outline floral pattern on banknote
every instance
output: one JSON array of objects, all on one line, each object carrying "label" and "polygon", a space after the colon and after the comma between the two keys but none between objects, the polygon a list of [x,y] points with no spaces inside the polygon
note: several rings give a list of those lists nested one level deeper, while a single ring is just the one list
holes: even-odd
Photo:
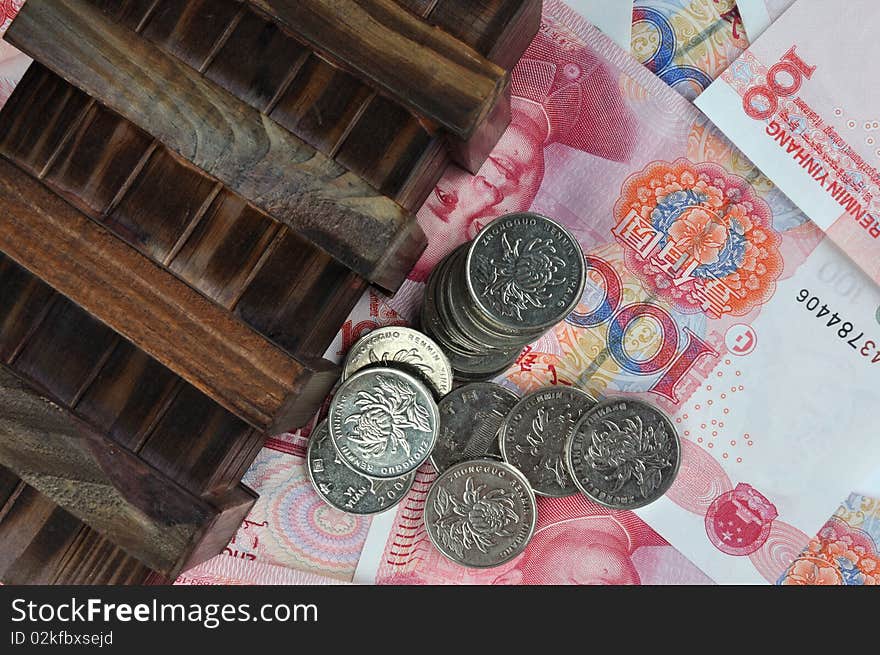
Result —
[{"label": "floral pattern on banknote", "polygon": [[383,457],[386,452],[396,453],[400,449],[410,456],[410,448],[405,429],[412,428],[425,432],[431,432],[430,414],[428,410],[417,401],[415,390],[396,380],[377,375],[375,391],[371,392],[364,390],[358,392],[355,404],[361,411],[352,414],[345,419],[344,424],[353,424],[352,435],[347,438],[363,457],[377,459]]},{"label": "floral pattern on banknote", "polygon": [[880,554],[878,548],[880,533],[880,501],[853,494],[810,542],[802,554],[795,560],[777,582],[782,585],[880,585]]},{"label": "floral pattern on banknote", "polygon": [[0,0],[0,37],[2,37],[9,25],[15,17],[23,5],[26,0]]},{"label": "floral pattern on banknote", "polygon": [[556,248],[550,239],[534,239],[525,244],[522,239],[516,239],[512,245],[505,231],[502,236],[503,255],[498,259],[491,258],[478,268],[478,280],[482,287],[481,298],[490,302],[495,310],[502,316],[515,316],[521,320],[522,312],[531,308],[538,309],[545,308],[552,297],[551,288],[565,283],[565,261],[557,255]]},{"label": "floral pattern on banknote", "polygon": [[613,231],[616,238],[627,250],[627,266],[658,294],[672,302],[676,309],[684,313],[704,312],[715,319],[727,315],[743,315],[767,301],[773,294],[783,269],[779,248],[781,239],[772,227],[773,213],[746,180],[712,163],[695,164],[683,158],[671,163],[656,161],[627,180],[614,211],[617,224]]},{"label": "floral pattern on banknote", "polygon": [[735,0],[636,0],[633,16],[632,51],[635,57],[665,82],[691,100],[699,95],[748,45]]},{"label": "floral pattern on banknote", "polygon": [[437,514],[437,533],[444,547],[461,557],[468,551],[475,549],[486,554],[495,543],[494,537],[511,537],[507,527],[519,523],[520,518],[515,510],[516,500],[503,488],[487,489],[487,485],[475,484],[473,477],[468,477],[465,482],[465,489],[460,500],[440,486],[432,510]]}]

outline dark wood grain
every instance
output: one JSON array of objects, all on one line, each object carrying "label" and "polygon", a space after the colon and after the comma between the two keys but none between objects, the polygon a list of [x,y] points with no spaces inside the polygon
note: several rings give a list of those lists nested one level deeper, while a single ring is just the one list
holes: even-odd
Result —
[{"label": "dark wood grain", "polygon": [[19,355],[31,334],[33,328],[51,308],[47,306],[54,293],[51,289],[3,256],[0,260],[0,285],[3,300],[0,304],[0,361],[8,362]]},{"label": "dark wood grain", "polygon": [[[334,158],[410,211],[418,210],[451,160],[476,174],[509,122],[509,91],[504,90],[494,110],[470,139],[462,140],[437,128],[435,122],[417,117],[392,100],[377,96],[374,90],[355,76],[307,50],[290,38],[281,38],[278,28],[269,18],[259,19],[236,0],[211,0],[209,12],[207,0],[163,0],[144,30],[147,39],[156,34],[174,34],[174,39],[153,38],[157,46],[196,67],[220,67],[223,71],[210,77],[236,96],[260,110],[318,150]],[[541,0],[420,1],[394,0],[399,6],[475,47],[477,51],[509,68],[518,60],[539,27]],[[264,52],[270,45],[274,54],[270,61],[258,56],[240,57],[240,52]],[[210,37],[217,37],[213,49],[206,59]],[[157,33],[150,28],[153,21],[162,22]],[[282,69],[287,70],[287,78],[278,85]],[[207,23],[203,31],[198,30],[199,19]],[[217,26],[231,16],[224,30]]]},{"label": "dark wood grain", "polygon": [[66,404],[74,403],[90,380],[96,365],[108,356],[117,343],[119,338],[113,330],[65,299],[55,298],[22,347],[14,362],[15,369],[49,391],[53,396]]},{"label": "dark wood grain", "polygon": [[[101,217],[101,222],[117,235],[155,261],[161,263],[173,256],[175,247],[198,224],[217,192],[217,184],[197,169],[175,157],[165,149],[161,148],[152,153],[140,173],[132,180],[129,188],[109,214]],[[70,160],[72,166],[80,167],[79,159],[73,156]],[[114,191],[119,191],[121,184]]]},{"label": "dark wood grain", "polygon": [[[419,208],[449,163],[445,136],[389,99],[380,97],[370,86],[289,38],[281,39],[277,25],[267,18],[258,18],[251,9],[237,12],[241,25],[233,18],[217,39],[214,55],[208,57],[203,65],[211,79],[258,110],[267,112],[272,119],[321,152],[340,161],[348,170],[362,178],[412,213]],[[221,32],[212,28],[199,32],[193,13],[200,14],[205,3],[186,0],[164,0],[144,30],[146,39],[154,34],[151,25],[154,20],[162,20],[162,33],[174,33],[173,41],[162,38],[152,39],[158,47],[194,66],[205,57],[204,34]],[[287,69],[287,76],[267,103],[268,91],[254,92],[254,87],[267,88],[266,79],[280,79],[280,68]],[[236,0],[210,0],[218,15],[232,15]],[[262,51],[271,44],[272,60],[253,56],[242,57],[240,52]],[[249,33],[256,44],[236,47]],[[267,43],[261,44],[261,34]]]},{"label": "dark wood grain", "polygon": [[[136,452],[141,451],[155,425],[163,417],[184,383],[168,369],[128,342],[121,339],[110,355],[99,368],[98,372],[75,405],[76,412],[121,445]],[[182,443],[179,450],[186,449]]]},{"label": "dark wood grain", "polygon": [[169,575],[179,572],[190,556],[196,543],[215,518],[212,508],[128,451],[115,444],[32,388],[6,366],[0,367],[0,463],[27,483],[91,527],[113,537],[116,543],[151,567]]},{"label": "dark wood grain", "polygon": [[[7,584],[102,585],[170,584],[175,577],[159,573],[115,543],[112,538],[97,531],[22,480],[7,468],[0,466],[0,582]],[[203,502],[210,508],[212,518],[200,539],[188,553],[186,562],[181,568],[185,570],[221,553],[252,507],[257,496],[242,484],[225,493],[206,497]]]},{"label": "dark wood grain", "polygon": [[259,428],[297,424],[314,406],[312,396],[329,385],[335,372],[327,363],[314,362],[305,367],[276,346],[72,208],[10,163],[0,161],[0,196],[6,212],[0,220],[0,247],[6,254],[229,409]]},{"label": "dark wood grain", "polygon": [[67,200],[85,212],[100,214],[107,210],[122,186],[148,151],[152,140],[147,134],[122,118],[93,103],[86,110],[82,117],[76,116],[71,123],[71,130],[63,144],[54,155],[44,175],[47,182]]},{"label": "dark wood grain", "polygon": [[59,507],[51,499],[25,483],[9,469],[1,468],[18,481],[14,492],[0,509],[0,579],[5,584],[51,584],[54,580],[54,571],[61,563],[67,550],[76,539],[83,525],[79,519]]},{"label": "dark wood grain", "polygon": [[[241,198],[224,190],[215,199],[182,248],[170,262],[169,267],[184,280],[197,289],[223,306],[233,308],[251,281],[251,277],[277,235],[284,228],[248,204]],[[316,250],[298,240],[304,251]],[[282,346],[293,352],[299,351],[280,341]],[[303,323],[312,323],[312,317],[303,316]],[[296,270],[296,266],[290,265],[289,269]],[[325,254],[327,261],[333,260]],[[293,264],[296,258],[287,262]]]},{"label": "dark wood grain", "polygon": [[[268,19],[260,20],[237,0],[212,0],[207,11],[207,0],[163,0],[144,31],[148,38],[154,33],[149,26],[154,21],[161,22],[160,34],[173,34],[175,39],[155,38],[154,43],[196,67],[205,57],[210,39],[216,39],[212,53],[201,66],[209,66],[219,51],[225,52],[222,75],[211,77],[242,100],[263,111],[270,111],[273,118],[325,154],[335,156],[365,104],[373,95],[370,86],[313,54],[302,65],[303,47],[288,38],[281,40],[277,26]],[[512,68],[539,29],[542,0],[393,0],[398,6],[460,40],[507,71]],[[509,123],[509,91],[504,90],[494,110],[468,140],[439,132],[453,160],[475,175]],[[408,179],[400,181],[400,194],[393,184],[380,189],[408,208],[418,208],[449,160],[433,148],[429,156],[419,158],[410,154],[403,168],[411,171]],[[373,156],[362,161],[348,156],[345,166],[375,185]],[[407,112],[407,116],[431,138],[438,132],[429,119],[420,122]],[[269,61],[259,56],[241,58],[239,52],[263,52],[272,45],[275,56]],[[410,126],[405,119],[396,118],[384,124],[404,134]],[[265,85],[266,79],[281,79],[282,68],[295,78],[287,83]],[[232,37],[242,30],[252,35],[247,45]],[[377,139],[376,151],[388,152],[387,146]],[[266,103],[269,94],[268,87],[276,89],[276,95]],[[198,30],[199,21],[205,22],[205,30]],[[266,89],[254,95],[255,87]],[[428,143],[422,141],[427,156]]]},{"label": "dark wood grain", "polygon": [[507,73],[449,34],[435,29],[391,0],[250,0],[254,5],[291,30],[317,51],[338,65],[354,71],[361,77],[414,113],[433,120],[458,137],[467,140],[492,111],[507,83]]},{"label": "dark wood grain", "polygon": [[0,147],[7,156],[15,159],[19,166],[38,176],[42,176],[49,163],[77,127],[92,103],[89,97],[57,76],[42,74],[43,67],[32,63],[3,108],[4,120],[0,121]]},{"label": "dark wood grain", "polygon": [[[261,111],[320,152],[335,158],[352,132],[356,134],[342,156],[343,165],[412,213],[419,208],[449,163],[444,135],[387,98],[376,98],[376,91],[353,75],[333,65],[291,38],[282,37],[282,31],[272,21],[244,7],[236,0],[162,0],[142,33],[159,48],[198,69],[240,99]],[[255,56],[255,52],[266,53],[269,48],[271,57]],[[208,22],[203,30],[199,30],[199,20]],[[242,52],[252,53],[242,58]]]},{"label": "dark wood grain", "polygon": [[459,39],[505,70],[511,70],[539,31],[543,0],[438,0],[427,15],[427,22],[455,35]]},{"label": "dark wood grain", "polygon": [[[52,535],[59,523],[66,527],[65,511],[59,507],[52,521],[44,525],[36,540],[45,540],[50,556],[46,561],[47,574],[52,585],[133,585],[170,584],[173,580],[158,573],[114,543],[111,539],[79,522],[75,536],[66,543],[61,544],[43,535]],[[6,575],[17,575],[16,584],[32,584],[30,579],[21,580],[18,573],[19,562]],[[0,541],[2,541],[2,524],[0,524]],[[53,549],[58,555],[51,557]]]},{"label": "dark wood grain", "polygon": [[272,110],[271,117],[317,149],[332,156],[336,154],[342,141],[347,137],[352,125],[370,99],[374,97],[375,92],[351,74],[331,64],[315,54],[309,54]]},{"label": "dark wood grain", "polygon": [[351,269],[386,288],[397,289],[424,246],[424,236],[411,214],[352,174],[246,104],[199,75],[196,70],[161,51],[109,19],[84,0],[34,0],[26,4],[6,34],[6,39],[176,152],[341,261]]},{"label": "dark wood grain", "polygon": [[[0,351],[19,353],[4,360],[30,382],[48,391],[57,401],[118,444],[140,455],[193,493],[201,495],[223,493],[236,485],[263,445],[264,434],[245,423],[173,373],[16,264],[0,254],[0,298],[19,315],[22,328],[9,332],[0,331]],[[314,398],[315,407],[325,398]]]},{"label": "dark wood grain", "polygon": [[[281,224],[197,162],[152,137],[152,131],[52,75],[43,75],[30,89],[24,82],[0,117],[0,152],[152,261],[157,270],[164,268],[274,343],[300,357],[324,352],[329,324],[341,322],[366,284],[339,259],[315,248],[306,229]],[[126,446],[127,453],[204,502],[213,517],[183,568],[221,551],[252,504],[253,494],[236,484],[261,448],[263,436],[138,347],[0,254],[0,357],[14,367],[29,387],[43,388],[76,420],[83,420],[112,447]],[[297,41],[284,26],[238,0],[89,0],[103,15],[127,29],[138,30],[157,47],[205,77],[204,84],[220,86],[409,209],[417,209],[451,156],[469,168],[477,168],[506,121],[505,94],[467,142],[455,137],[328,62]],[[0,582],[14,583],[87,584],[137,584],[169,580],[118,545],[115,535],[98,531],[0,465]],[[541,14],[538,0],[393,0],[399,8],[465,42],[487,58],[509,68],[532,37],[525,35]],[[392,252],[376,265],[388,267]]]},{"label": "dark wood grain", "polygon": [[236,0],[160,0],[142,31],[143,35],[158,44],[167,52],[173,54],[198,70],[203,70],[216,50],[216,45],[223,37],[242,10],[242,3]]},{"label": "dark wood grain", "polygon": [[117,21],[133,30],[137,30],[141,28],[146,20],[152,15],[158,5],[163,4],[162,0],[91,0],[96,7]]},{"label": "dark wood grain", "polygon": [[[138,450],[142,458],[191,491],[201,494],[225,491],[238,483],[263,445],[265,435],[253,429],[207,398],[192,386],[183,384]],[[289,428],[277,428],[281,431]]]},{"label": "dark wood grain", "polygon": [[264,112],[269,112],[277,96],[281,93],[308,54],[307,48],[290,37],[278,25],[266,21],[250,9],[246,9],[241,12],[239,19],[231,26],[228,34],[205,70],[206,76],[228,90],[248,104]]},{"label": "dark wood grain", "polygon": [[[400,202],[406,203],[412,192],[410,185],[414,184],[421,188],[428,184],[432,188],[446,167],[435,163],[449,163],[443,136],[433,136],[418,119],[390,99],[384,96],[374,96],[361,113],[351,128],[347,137],[340,147],[336,157],[337,161],[346,166],[363,168],[367,180],[385,193],[400,198]],[[412,175],[413,168],[423,173],[416,176]]]},{"label": "dark wood grain", "polygon": [[[61,103],[66,96],[61,88],[71,86],[35,62],[28,70],[0,115],[0,154],[37,176],[42,169],[50,172],[42,181],[70,202],[158,264],[169,268],[180,278],[222,306],[232,310],[240,306],[244,321],[299,358],[321,357],[359,297],[356,290],[365,288],[365,281],[323,251],[297,235],[162,146],[151,148],[144,140],[133,150],[131,138],[108,138],[104,127],[115,114],[95,104],[88,112],[109,116],[100,120],[91,120],[78,109],[60,117],[45,111],[41,92]],[[33,137],[42,132],[70,136],[52,138],[56,152],[36,143]],[[127,121],[117,122],[112,134],[130,134]],[[129,175],[106,175],[108,162]],[[276,320],[268,318],[282,313],[296,320]],[[106,184],[115,178],[117,188]],[[322,287],[313,285],[320,277]]]},{"label": "dark wood grain", "polygon": [[363,279],[332,261],[322,252],[304,250],[298,238],[288,232],[280,234],[277,243],[235,306],[235,313],[245,322],[283,347],[296,352],[314,352],[318,348],[323,355],[329,345],[323,326],[330,325],[341,326],[356,303],[367,288]]}]

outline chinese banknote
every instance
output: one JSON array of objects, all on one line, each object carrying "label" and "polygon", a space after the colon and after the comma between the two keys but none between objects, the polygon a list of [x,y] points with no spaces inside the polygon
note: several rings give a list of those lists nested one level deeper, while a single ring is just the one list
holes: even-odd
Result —
[{"label": "chinese banknote", "polygon": [[[225,553],[182,576],[180,584],[319,583],[323,582],[532,584],[553,583],[706,584],[716,583],[869,584],[877,581],[878,501],[853,494],[835,511],[857,481],[870,476],[880,459],[880,444],[871,432],[871,409],[880,397],[880,289],[691,103],[749,46],[737,3],[711,0],[637,0],[632,12],[632,56],[560,1],[546,0],[540,33],[513,73],[513,123],[476,177],[450,168],[418,215],[431,244],[400,293],[391,300],[372,290],[365,295],[326,356],[339,361],[352,341],[376,326],[415,321],[427,273],[446,254],[505,212],[533,210],[561,220],[577,237],[587,257],[589,280],[581,304],[565,322],[529,348],[498,382],[521,394],[552,384],[578,386],[598,396],[633,395],[662,406],[673,419],[684,443],[681,473],[665,499],[637,513],[605,510],[583,497],[540,499],[536,535],[523,555],[501,568],[474,572],[446,561],[429,543],[420,514],[433,472],[428,464],[419,472],[411,495],[393,511],[372,519],[345,515],[323,504],[312,490],[303,462],[311,425],[271,439],[244,480],[261,498]],[[28,60],[0,43],[0,100],[4,100]],[[0,24],[22,3],[0,0]]]},{"label": "chinese banknote", "polygon": [[[871,19],[880,15],[880,7],[872,0],[852,0],[842,5],[824,0],[801,0],[793,5],[747,49],[697,101],[698,105],[726,134],[795,204],[876,281],[880,280],[880,260],[877,247],[880,231],[880,121],[877,113],[880,100],[876,85],[862,81],[869,67],[858,62],[876,61],[880,48],[871,28]],[[835,24],[847,37],[839,39],[823,38],[828,25]]]}]

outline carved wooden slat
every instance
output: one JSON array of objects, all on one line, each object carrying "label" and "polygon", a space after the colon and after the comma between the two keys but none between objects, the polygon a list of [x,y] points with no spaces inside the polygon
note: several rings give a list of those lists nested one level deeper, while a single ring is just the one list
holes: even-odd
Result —
[{"label": "carved wooden slat", "polygon": [[459,138],[467,140],[492,112],[507,84],[508,76],[506,72],[448,33],[433,28],[391,0],[252,0],[252,4],[291,30],[317,51],[336,63],[351,70],[414,113],[431,119]]},{"label": "carved wooden slat", "polygon": [[[30,486],[97,531],[112,537],[114,542],[155,570],[170,576],[176,575],[192,557],[203,537],[224,512],[231,510],[241,516],[241,499],[238,495],[232,507],[216,508],[188,492],[137,456],[116,444],[30,386],[8,367],[0,366],[0,463]],[[249,508],[256,498],[249,496],[244,504]]]},{"label": "carved wooden slat", "polygon": [[424,246],[424,235],[410,214],[352,174],[224,90],[201,77],[196,70],[156,48],[127,29],[111,21],[85,0],[35,0],[27,3],[5,35],[8,41],[145,131],[190,162],[327,251],[351,269],[386,288],[396,289],[406,276],[408,269]]},{"label": "carved wooden slat", "polygon": [[235,413],[260,428],[286,426],[305,420],[314,406],[308,391],[328,386],[335,370],[317,361],[304,366],[246,326],[50,193],[40,184],[8,162],[0,161],[0,200],[6,209],[0,220],[0,249],[6,254]]},{"label": "carved wooden slat", "polygon": [[[159,328],[112,294],[133,293],[138,302],[183,301],[186,312],[204,302],[214,313],[195,313],[200,320],[218,316],[290,361],[307,362],[313,385],[301,389],[302,419],[280,409],[273,429],[292,429],[312,412],[329,381],[311,358],[321,355],[365,287],[367,275],[389,289],[399,283],[420,251],[422,236],[409,214],[420,206],[451,157],[475,171],[510,118],[505,76],[537,30],[541,0],[302,0],[31,0],[9,35],[33,46],[40,62],[33,65],[0,115],[0,157],[0,179],[25,190],[11,207],[21,215],[25,197],[53,207],[45,216],[72,211],[78,221],[70,251],[58,250],[59,224],[49,221],[48,258],[22,241],[45,239],[32,228],[15,236],[19,224],[0,215],[0,367],[25,389],[56,402],[68,437],[84,425],[91,438],[59,442],[9,441],[10,421],[0,401],[0,464],[8,460],[48,495],[0,466],[0,581],[7,583],[120,584],[159,583],[221,550],[252,505],[253,494],[238,483],[262,445],[267,407],[276,405],[273,389],[295,390],[297,380],[271,386],[268,401],[256,384],[246,409],[219,405],[206,395],[238,394],[246,380],[198,382],[196,374],[207,359],[185,343],[172,347],[155,338]],[[195,500],[211,515],[201,538],[180,549],[180,565],[160,571],[143,561],[151,542],[128,543],[130,510],[109,516],[106,502],[88,503],[78,476],[95,470],[111,478],[121,470],[149,471],[146,482],[134,474],[134,498],[153,481],[157,491]],[[329,8],[371,13],[377,24],[324,24],[318,37],[337,32],[355,37],[349,44],[303,42],[302,28],[282,18],[305,10],[320,21]],[[448,82],[452,70],[496,79],[492,94],[482,96],[466,85],[434,100],[433,115],[412,102],[432,84]],[[413,71],[438,62],[444,68],[436,80],[399,79],[402,69],[364,75],[356,63],[385,62],[398,55]],[[421,40],[412,51],[400,53],[349,47],[375,27],[385,40]],[[109,262],[136,264],[115,290],[106,273],[118,270],[94,258],[109,255]],[[107,473],[100,465],[120,452],[126,464]],[[255,367],[275,378],[282,370],[259,358]],[[85,239],[97,234],[97,254],[86,252]],[[83,259],[86,273],[58,254]],[[485,115],[463,130],[475,107]],[[441,56],[430,63],[419,54],[432,49]],[[7,247],[32,273],[2,254]],[[13,195],[0,181],[0,204]],[[99,486],[104,499],[111,499],[115,486]],[[250,426],[235,416],[254,409]],[[132,279],[151,284],[159,301]],[[68,293],[60,295],[32,272]],[[173,324],[173,335],[189,324]]]},{"label": "carved wooden slat", "polygon": [[[0,582],[7,584],[108,585],[170,584],[174,578],[154,570],[113,542],[111,538],[98,532],[27,484],[6,468],[0,466]],[[204,502],[213,509],[215,517],[213,524],[190,555],[183,569],[188,569],[222,552],[252,506],[255,496],[246,486],[239,485],[224,496],[210,497]]]},{"label": "carved wooden slat", "polygon": [[111,330],[6,257],[0,255],[0,291],[10,315],[19,315],[24,328],[9,331],[0,327],[0,352],[12,352],[3,361],[115,442],[140,455],[190,491],[200,495],[224,492],[237,484],[263,444],[264,434],[243,422]]},{"label": "carved wooden slat", "polygon": [[[323,355],[365,287],[365,281],[325,253],[186,162],[145,137],[141,131],[100,105],[88,105],[83,94],[38,64],[33,63],[0,114],[0,153],[37,177],[44,171],[44,183],[112,232],[222,306],[237,312],[244,321],[296,356],[306,359]],[[71,108],[68,112],[47,111],[57,105]],[[296,316],[296,321],[275,321],[280,316]],[[315,300],[327,299],[318,305],[322,311],[315,311]]]}]

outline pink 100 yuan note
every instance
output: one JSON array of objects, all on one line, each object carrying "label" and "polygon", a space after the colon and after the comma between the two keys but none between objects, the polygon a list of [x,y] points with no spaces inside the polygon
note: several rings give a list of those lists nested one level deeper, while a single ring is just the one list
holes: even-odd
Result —
[{"label": "pink 100 yuan note", "polygon": [[624,49],[629,49],[631,40],[632,28],[633,4],[632,0],[619,0],[615,2],[608,2],[604,0],[570,0],[569,3],[572,8],[586,17],[597,27]]},{"label": "pink 100 yuan note", "polygon": [[[561,220],[577,235],[588,259],[590,280],[581,305],[565,322],[527,350],[500,382],[523,393],[551,384],[573,384],[603,396],[634,394],[661,405],[674,419],[683,439],[684,456],[679,478],[665,498],[636,513],[712,579],[721,582],[775,581],[848,492],[877,466],[880,445],[872,434],[872,408],[880,396],[880,328],[875,317],[880,291],[700,113],[562,3],[549,0],[539,35],[513,73],[514,121],[477,177],[451,169],[418,215],[431,244],[403,291],[390,302],[406,319],[415,315],[425,277],[441,257],[502,213],[532,209]],[[375,521],[359,569],[378,576],[394,557],[395,537],[414,520],[403,508],[384,525]]]},{"label": "pink 100 yuan note", "polygon": [[423,522],[423,506],[427,492],[436,475],[427,469],[420,472],[422,478],[395,514],[375,518],[355,578],[355,582],[386,584],[531,584],[711,584],[712,580],[632,512],[606,510],[582,496],[559,499],[539,498],[536,530],[524,553],[511,562],[500,567],[485,570],[462,567],[444,558],[430,543]]},{"label": "pink 100 yuan note", "polygon": [[[182,584],[249,583],[311,583],[328,580],[350,580],[360,557],[359,570],[383,570],[381,581],[428,580],[511,582],[588,581],[662,583],[709,581],[701,572],[633,513],[604,511],[581,498],[542,502],[538,534],[527,552],[503,571],[472,579],[445,566],[420,536],[403,551],[390,539],[375,550],[368,539],[369,519],[346,516],[322,504],[309,486],[302,466],[306,431],[272,438],[245,480],[261,494],[260,502],[223,554],[181,577]],[[567,149],[620,164],[610,176],[612,182],[635,163],[633,131],[651,132],[627,119],[623,135],[601,121],[602,99],[577,92],[575,86],[590,90],[586,74],[578,86],[564,83],[584,64],[589,64],[590,31],[554,3],[530,62],[517,70],[520,89],[516,122],[481,176],[473,179],[451,170],[434,197],[452,210],[445,213],[426,208],[420,217],[427,226],[440,215],[445,216],[434,227],[453,222],[447,249],[507,208],[541,207],[565,181],[558,174]],[[601,337],[572,323],[566,340],[554,335],[531,348],[505,382],[523,391],[540,384],[581,382],[575,373],[593,350],[602,357]],[[746,516],[756,508],[764,521],[771,514],[758,497],[733,476],[707,466],[702,476],[689,472],[690,486],[675,501],[697,515],[716,491],[722,499],[703,533],[732,516],[727,508],[743,507]],[[668,115],[677,105],[665,106],[658,86],[619,63],[610,77],[597,65],[589,72],[602,93],[614,89],[615,76],[622,84],[623,104],[638,108],[637,96],[659,111],[655,124],[661,131],[646,153],[659,152],[664,141],[677,132]],[[784,241],[788,238],[786,273],[798,267],[821,238],[812,230],[797,227],[803,219],[790,212],[764,180],[755,179],[762,197],[769,198]],[[774,518],[766,539],[762,529],[747,547],[756,549],[748,558],[762,563],[762,576],[787,562],[796,542],[807,537]],[[378,325],[403,321],[370,291],[348,322],[329,356],[340,356],[356,336]],[[838,268],[833,253],[821,270],[822,282],[836,286],[836,293],[851,302],[874,302],[845,268]],[[578,226],[584,245],[601,255],[614,241],[587,226],[590,210],[568,201],[570,225]],[[615,257],[609,257],[621,274],[621,290],[630,301],[635,293],[661,308],[667,305],[635,282]],[[707,128],[704,134],[712,136],[697,152],[713,151],[704,159],[730,166],[737,156]],[[412,512],[419,512],[417,495],[397,513],[375,520],[372,526],[412,527]],[[609,376],[605,387],[616,392],[641,391],[608,365],[605,359],[591,377]],[[29,60],[11,50],[8,57],[0,56],[0,74],[11,87]],[[658,343],[657,334],[635,325],[627,339],[636,355]],[[578,166],[576,172],[584,173],[582,191],[600,196],[607,188],[590,173],[602,173],[602,167]],[[688,372],[688,394],[712,366],[693,365]],[[422,262],[417,277],[444,251],[435,247]],[[746,357],[752,339],[735,331],[730,338],[743,337],[739,354]],[[606,94],[614,119],[622,109],[615,94]],[[545,51],[547,34],[565,47],[562,59],[556,46]],[[12,14],[20,1],[0,0],[1,11]],[[419,284],[412,283],[400,303],[418,297]],[[718,326],[692,333],[718,339]],[[812,477],[819,481],[835,470],[831,463]],[[859,554],[858,569],[867,572],[872,560]],[[735,163],[733,169],[752,179],[754,171]],[[530,124],[531,118],[546,113],[545,126]],[[683,536],[699,545],[700,529]],[[567,19],[576,31],[572,39],[560,18]],[[683,331],[689,326],[677,312],[674,318]],[[566,123],[564,112],[574,110],[575,123]],[[724,433],[724,420],[714,421],[715,432]],[[528,112],[528,102],[541,104],[540,112]],[[406,578],[415,565],[421,564],[418,576]],[[587,308],[596,292],[595,288],[584,297]],[[803,579],[803,564],[794,573],[797,580]],[[429,480],[429,472],[422,472],[421,487]],[[594,52],[614,63],[599,47]],[[847,376],[847,366],[837,366],[841,375]],[[677,412],[687,426],[688,414]],[[613,143],[599,143],[603,134]],[[383,531],[369,529],[371,538]],[[859,455],[872,458],[867,448]],[[738,488],[727,492],[734,480]]]},{"label": "pink 100 yuan note", "polygon": [[880,44],[875,35],[880,6],[875,0],[850,0],[842,4],[822,0],[798,0],[697,100],[697,104],[727,135],[793,202],[861,266],[873,280],[880,281],[880,89],[874,82],[872,70],[880,54]]}]

